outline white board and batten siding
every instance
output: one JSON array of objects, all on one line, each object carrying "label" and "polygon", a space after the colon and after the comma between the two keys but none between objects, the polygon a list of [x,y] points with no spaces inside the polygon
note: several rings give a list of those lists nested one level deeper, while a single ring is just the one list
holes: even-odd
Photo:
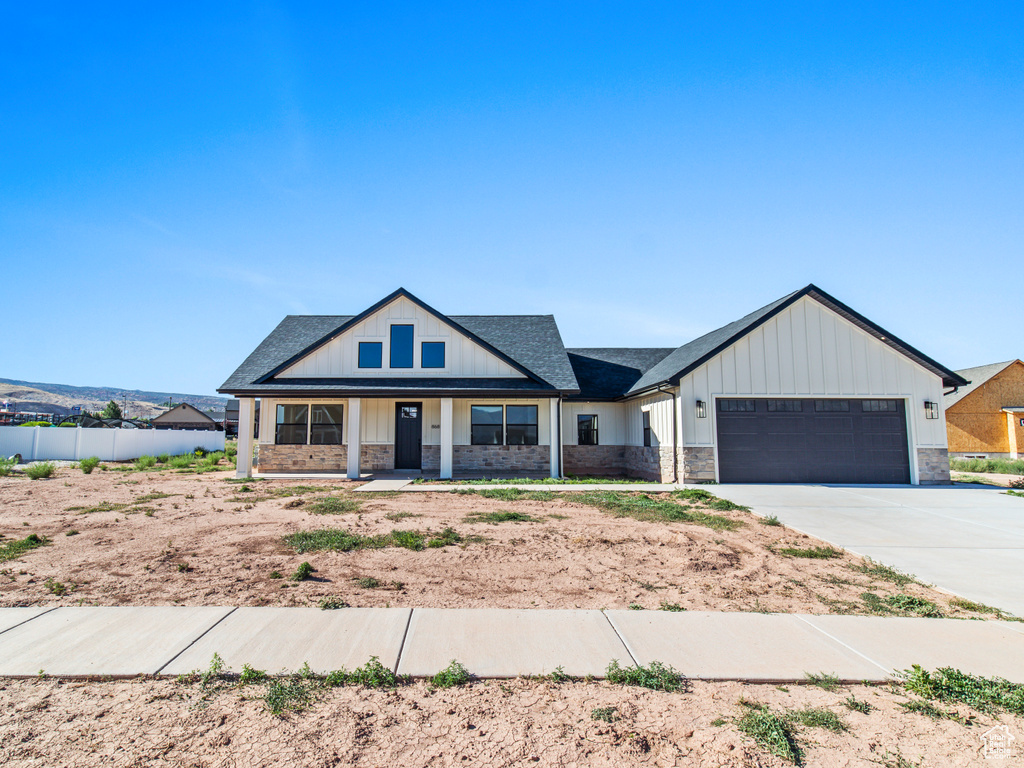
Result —
[{"label": "white board and batten siding", "polygon": [[[400,297],[296,362],[279,374],[277,378],[358,377],[444,377],[481,378],[485,377],[526,378],[524,375],[474,341],[404,297]],[[414,359],[412,368],[391,369],[388,364],[390,359],[390,326],[394,324],[414,326]],[[421,342],[445,342],[445,368],[420,368]],[[382,346],[382,368],[358,368],[358,342],[380,342]]]},{"label": "white board and batten siding", "polygon": [[660,393],[656,395],[622,403],[598,402],[566,402],[562,404],[563,424],[563,440],[566,445],[578,445],[577,417],[581,415],[598,415],[598,440],[600,445],[643,446],[643,413],[649,411],[652,435],[651,445],[672,444],[672,394]]},{"label": "white board and batten siding", "polygon": [[121,461],[132,460],[144,455],[157,456],[164,453],[174,455],[187,453],[199,446],[208,451],[223,451],[225,446],[225,432],[209,430],[180,430],[32,427],[0,426],[0,456],[7,457],[19,453],[25,461],[63,460],[74,461],[94,456],[104,461]]},{"label": "white board and batten siding", "polygon": [[[942,402],[942,379],[811,298],[804,297],[683,378],[680,383],[680,404],[684,446],[711,446],[715,444],[715,397],[830,397],[907,399],[909,439],[914,447],[946,447],[946,424],[940,408],[940,419],[925,419],[924,401]],[[694,414],[696,400],[707,402],[708,418],[698,419]]]}]

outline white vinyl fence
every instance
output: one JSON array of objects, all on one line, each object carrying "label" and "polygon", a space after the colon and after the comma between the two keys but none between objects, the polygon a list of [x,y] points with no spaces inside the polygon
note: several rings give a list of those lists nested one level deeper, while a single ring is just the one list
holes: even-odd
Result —
[{"label": "white vinyl fence", "polygon": [[187,453],[200,446],[207,451],[225,450],[225,433],[221,431],[197,430],[169,430],[139,429],[34,427],[0,426],[0,458],[20,454],[25,462],[40,460],[77,460],[93,456],[105,461],[133,460],[143,455],[156,456],[165,453],[173,455]]}]

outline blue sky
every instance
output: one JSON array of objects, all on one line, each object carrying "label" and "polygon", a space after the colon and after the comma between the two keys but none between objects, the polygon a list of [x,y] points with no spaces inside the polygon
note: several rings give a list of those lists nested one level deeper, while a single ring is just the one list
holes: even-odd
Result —
[{"label": "blue sky", "polygon": [[1019,286],[1024,236],[1024,17],[1014,5],[856,4],[835,11],[822,5],[732,4],[706,9],[684,3],[268,3],[27,3],[7,6],[0,36],[0,256],[6,332],[0,345],[0,377],[210,394],[286,313],[354,314],[401,285],[445,313],[554,313],[568,346],[670,346],[686,342],[812,281],[945,365],[957,368],[1022,357]]}]

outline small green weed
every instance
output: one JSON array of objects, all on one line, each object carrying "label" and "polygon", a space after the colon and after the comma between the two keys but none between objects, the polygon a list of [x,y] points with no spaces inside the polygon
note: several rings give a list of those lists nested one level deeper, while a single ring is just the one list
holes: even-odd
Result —
[{"label": "small green weed", "polygon": [[954,597],[949,602],[949,606],[967,611],[978,613],[998,615],[1002,613],[1000,609],[990,606],[958,597]]},{"label": "small green weed", "polygon": [[866,557],[864,563],[859,565],[852,565],[851,568],[856,571],[863,573],[874,579],[888,581],[900,586],[904,586],[911,583],[920,583],[915,576],[900,571],[893,567],[884,565],[874,561]]},{"label": "small green weed", "polygon": [[71,529],[64,534],[69,537],[74,536],[79,534],[79,531],[75,529]]},{"label": "small green weed", "polygon": [[398,676],[388,668],[383,666],[378,657],[372,656],[368,662],[348,675],[348,684],[358,685],[369,688],[381,688],[388,689],[396,687],[405,680]]},{"label": "small green weed", "polygon": [[462,518],[465,523],[482,523],[497,524],[507,522],[536,522],[536,518],[524,513],[511,511],[496,511],[498,512],[480,513],[475,513]]},{"label": "small green weed", "polygon": [[899,702],[899,705],[907,711],[919,714],[936,720],[948,718],[953,715],[952,719],[956,719],[956,713],[951,713],[939,708],[927,700],[915,699],[905,702]]},{"label": "small green weed", "polygon": [[134,462],[134,469],[137,471],[144,471],[150,469],[156,465],[157,461],[156,457],[148,455],[144,455],[137,458]]},{"label": "small green weed", "polygon": [[17,462],[14,458],[0,457],[0,477],[5,477],[11,475]]},{"label": "small green weed", "polygon": [[44,587],[52,594],[56,596],[63,596],[74,589],[73,585],[70,589],[67,585],[52,578],[47,578],[44,583]]},{"label": "small green weed", "polygon": [[799,548],[792,547],[780,548],[777,553],[787,557],[792,557],[814,559],[832,559],[842,557],[843,551],[830,546],[823,547]]},{"label": "small green weed", "polygon": [[944,615],[940,608],[933,602],[923,598],[905,594],[898,594],[896,595],[890,595],[885,598],[886,603],[900,611],[920,616],[934,618],[942,618]]},{"label": "small green weed", "polygon": [[808,707],[800,710],[792,710],[787,713],[787,719],[806,727],[822,728],[837,733],[845,731],[849,728],[838,715],[825,707]]},{"label": "small green weed", "polygon": [[609,707],[602,707],[593,709],[591,713],[591,720],[600,721],[610,723],[620,720],[621,718],[616,707],[611,706]]},{"label": "small green weed", "polygon": [[272,681],[268,687],[264,696],[264,702],[271,713],[278,716],[282,715],[286,711],[299,711],[309,706],[313,699],[313,686],[308,680],[295,676],[289,678]]},{"label": "small green weed", "polygon": [[91,474],[94,469],[100,464],[100,458],[93,456],[81,460],[79,463],[79,467],[84,474]]},{"label": "small green weed", "polygon": [[350,607],[348,603],[342,598],[334,596],[329,596],[321,599],[318,605],[321,610],[335,610]]},{"label": "small green weed", "polygon": [[783,526],[782,525],[777,516],[774,515],[766,517],[760,519],[761,524],[766,526],[779,527]]},{"label": "small green weed", "polygon": [[261,670],[255,669],[248,664],[243,664],[243,668],[239,678],[239,685],[244,686],[266,682],[268,677],[267,673]]},{"label": "small green weed", "polygon": [[928,699],[966,705],[981,712],[996,713],[1005,711],[1018,716],[1024,716],[1024,685],[1010,682],[1001,678],[986,678],[965,673],[957,669],[945,667],[930,673],[918,665],[904,672],[906,689]]},{"label": "small green weed", "polygon": [[0,543],[0,562],[8,561],[19,557],[29,551],[36,548],[49,544],[50,540],[44,537],[41,537],[36,534],[30,534],[23,539],[10,541],[4,543]]},{"label": "small green weed", "polygon": [[680,605],[674,603],[670,603],[666,601],[662,601],[659,606],[659,610],[671,612],[684,612],[686,609]]},{"label": "small green weed", "polygon": [[303,561],[297,568],[295,572],[291,577],[291,580],[297,582],[304,581],[310,579],[315,571],[315,569],[309,562]]},{"label": "small green weed", "polygon": [[282,574],[279,571],[275,570],[269,574],[268,578],[276,580],[284,578]]},{"label": "small green weed", "polygon": [[873,709],[870,703],[856,699],[854,695],[850,694],[843,702],[845,706],[851,710],[859,712],[866,715],[870,713]]},{"label": "small green weed", "polygon": [[397,522],[404,519],[415,517],[422,517],[423,514],[407,512],[389,512],[384,515],[385,518],[393,522]]},{"label": "small green weed", "polygon": [[810,685],[813,685],[827,691],[834,691],[840,687],[840,680],[834,675],[822,672],[820,673],[805,673],[805,682]]},{"label": "small green weed", "polygon": [[327,496],[310,501],[306,507],[310,513],[322,515],[327,514],[346,514],[359,511],[361,507],[361,503],[355,499],[336,497],[338,496]]},{"label": "small green weed", "polygon": [[801,760],[801,751],[790,726],[785,719],[771,711],[769,707],[760,705],[753,705],[741,702],[747,708],[743,715],[736,721],[736,726],[741,732],[750,737],[761,747],[770,753],[786,761],[799,765]]},{"label": "small green weed", "polygon": [[29,464],[24,471],[27,476],[32,480],[44,479],[52,476],[56,470],[55,463],[47,461],[45,462],[37,462]]},{"label": "small green weed", "polygon": [[637,610],[641,611],[646,609],[643,605],[636,603],[631,603],[628,607],[629,610]]},{"label": "small green weed", "polygon": [[896,753],[892,753],[887,750],[878,758],[871,761],[886,768],[923,768],[923,757],[917,762],[912,762],[903,756],[898,747]]},{"label": "small green weed", "polygon": [[658,661],[653,661],[647,666],[637,666],[621,667],[617,660],[613,660],[606,669],[606,677],[609,682],[616,684],[641,687],[669,692],[684,690],[688,687],[686,678],[675,669]]},{"label": "small green weed", "polygon": [[453,659],[447,667],[430,678],[430,685],[436,688],[449,688],[461,686],[467,684],[471,681],[472,677],[466,668],[460,663]]},{"label": "small green weed", "polygon": [[375,589],[381,587],[381,582],[376,578],[371,576],[367,576],[354,579],[359,587],[365,589]]},{"label": "small green weed", "polygon": [[114,503],[106,501],[102,501],[98,504],[90,507],[80,506],[67,507],[65,511],[74,511],[83,514],[88,514],[104,512],[119,511],[127,508],[131,505],[124,503]]}]

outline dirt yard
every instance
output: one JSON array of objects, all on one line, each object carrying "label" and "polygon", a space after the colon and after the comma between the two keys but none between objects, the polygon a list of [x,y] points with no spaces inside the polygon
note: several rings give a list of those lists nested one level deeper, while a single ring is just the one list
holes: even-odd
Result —
[{"label": "dirt yard", "polygon": [[[826,613],[941,614],[949,616],[984,616],[984,607],[968,605],[881,568],[863,572],[864,562],[782,526],[770,526],[743,510],[718,511],[701,504],[651,502],[634,493],[626,501],[657,504],[688,515],[710,514],[711,526],[689,522],[668,522],[656,515],[620,516],[585,501],[585,497],[537,491],[514,499],[490,498],[474,493],[352,494],[355,484],[334,480],[233,482],[228,471],[186,475],[167,470],[131,472],[61,468],[52,479],[33,481],[19,475],[0,479],[0,550],[33,533],[48,541],[0,564],[0,606],[53,605],[316,605],[326,597],[357,606],[686,609]],[[439,536],[450,527],[459,543],[416,550],[402,547],[299,551],[284,538],[303,531],[341,529],[354,536],[374,537],[396,530]],[[316,569],[309,580],[290,579],[303,561]],[[520,518],[488,523],[480,515]],[[335,514],[315,514],[325,506]]]}]

